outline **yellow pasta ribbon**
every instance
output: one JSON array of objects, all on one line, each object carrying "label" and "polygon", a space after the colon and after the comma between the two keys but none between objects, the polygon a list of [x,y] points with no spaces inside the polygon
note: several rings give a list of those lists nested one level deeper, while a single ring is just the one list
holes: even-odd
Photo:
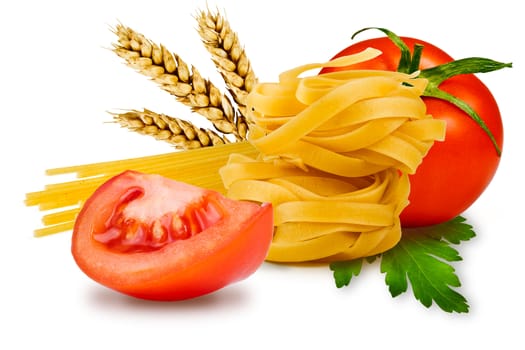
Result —
[{"label": "yellow pasta ribbon", "polygon": [[274,238],[266,260],[280,262],[291,262],[347,260],[374,255],[392,248],[401,238],[400,212],[408,205],[409,183],[408,174],[413,174],[435,141],[444,139],[445,123],[426,114],[426,107],[420,96],[428,83],[415,75],[386,71],[353,70],[301,77],[306,71],[327,66],[345,66],[378,56],[378,50],[369,49],[355,55],[343,57],[327,63],[303,65],[279,74],[279,82],[257,84],[248,97],[250,130],[249,141],[260,153],[254,157],[232,154],[227,164],[219,170],[228,196],[235,199],[272,203],[274,208]]}]

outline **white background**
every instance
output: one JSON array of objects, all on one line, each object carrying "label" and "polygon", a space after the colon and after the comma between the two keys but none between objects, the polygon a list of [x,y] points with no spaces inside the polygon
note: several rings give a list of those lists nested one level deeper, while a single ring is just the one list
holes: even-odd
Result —
[{"label": "white background", "polygon": [[[0,4],[0,43],[1,187],[0,198],[2,226],[0,245],[0,349],[59,348],[63,345],[70,349],[201,348],[212,346],[220,348],[329,348],[386,347],[396,349],[456,349],[484,345],[506,349],[524,348],[523,251],[525,239],[522,173],[525,121],[523,113],[523,30],[517,1],[420,1],[208,1],[209,7],[225,10],[232,27],[240,36],[260,80],[275,80],[279,72],[300,64],[326,60],[351,43],[350,34],[365,26],[380,26],[436,44],[455,57],[479,56],[514,62],[514,68],[481,76],[497,99],[504,119],[505,133],[504,155],[497,175],[484,195],[464,214],[477,231],[477,238],[459,247],[464,260],[455,266],[463,284],[459,291],[468,298],[472,310],[467,314],[448,314],[435,307],[426,310],[409,292],[393,300],[376,265],[367,266],[348,288],[336,289],[329,268],[303,268],[265,264],[252,276],[217,293],[199,299],[175,303],[153,303],[127,298],[97,285],[81,273],[70,256],[70,232],[39,239],[32,237],[32,230],[39,226],[40,213],[23,205],[24,194],[54,180],[43,175],[47,168],[169,152],[170,146],[127,131],[111,123],[107,110],[148,108],[179,117],[192,117],[175,99],[125,65],[108,49],[115,38],[109,29],[119,21],[165,45],[220,86],[220,79],[199,40],[193,15],[207,4],[203,1],[18,1]],[[362,34],[363,38],[380,33]]]}]

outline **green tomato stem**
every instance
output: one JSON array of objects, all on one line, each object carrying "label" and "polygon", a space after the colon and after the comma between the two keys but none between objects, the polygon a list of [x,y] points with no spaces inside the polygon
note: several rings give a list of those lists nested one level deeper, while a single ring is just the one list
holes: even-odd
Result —
[{"label": "green tomato stem", "polygon": [[432,84],[437,86],[447,79],[457,75],[465,74],[484,73],[493,71],[508,67],[512,67],[512,63],[502,63],[490,59],[477,57],[466,58],[457,60],[434,67],[426,69],[421,71],[420,76],[425,78],[432,82]]},{"label": "green tomato stem", "polygon": [[428,80],[428,84],[422,96],[432,97],[444,100],[455,105],[463,111],[481,127],[488,136],[493,144],[498,155],[501,156],[501,149],[494,137],[494,136],[483,120],[473,108],[462,100],[454,96],[439,89],[439,85],[444,81],[451,77],[462,74],[483,73],[501,69],[507,67],[512,67],[512,63],[502,63],[490,59],[475,57],[470,57],[454,61],[420,71],[419,77],[424,78]]},{"label": "green tomato stem", "polygon": [[[459,108],[463,111],[480,126],[490,139],[494,146],[499,157],[501,154],[501,148],[497,143],[492,133],[483,120],[472,107],[462,100],[439,89],[439,85],[446,80],[452,77],[463,74],[470,74],[490,72],[504,68],[512,67],[512,63],[502,63],[490,59],[477,57],[471,57],[454,61],[420,71],[419,76],[428,80],[428,84],[422,96],[437,98],[451,103]],[[419,44],[414,44],[413,55],[409,48],[401,38],[388,29],[376,27],[368,27],[355,32],[352,39],[358,34],[366,30],[375,29],[383,32],[400,50],[401,54],[400,61],[398,64],[397,71],[410,74],[419,70],[420,61],[423,49],[423,45]]]},{"label": "green tomato stem", "polygon": [[414,51],[412,57],[410,61],[408,72],[409,74],[415,72],[419,70],[420,61],[424,46],[420,44],[415,44],[414,47]]},{"label": "green tomato stem", "polygon": [[440,99],[448,102],[456,106],[469,115],[483,130],[487,134],[491,141],[494,146],[498,156],[501,156],[501,149],[496,140],[493,134],[487,126],[483,120],[469,104],[462,100],[436,87],[429,84],[423,93],[423,96],[431,97]]}]

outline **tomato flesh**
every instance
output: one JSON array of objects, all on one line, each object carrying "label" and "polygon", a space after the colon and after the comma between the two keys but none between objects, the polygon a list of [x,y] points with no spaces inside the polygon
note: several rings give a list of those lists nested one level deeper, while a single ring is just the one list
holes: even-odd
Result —
[{"label": "tomato flesh", "polygon": [[[143,188],[135,187],[128,190],[119,200],[112,214],[107,221],[104,232],[93,232],[94,239],[107,245],[110,249],[125,252],[132,252],[149,251],[159,249],[165,245],[180,239],[187,239],[213,225],[224,216],[224,210],[217,202],[210,198],[195,198],[193,202],[184,203],[184,210],[162,212],[152,217],[143,217],[142,212],[144,207],[152,204],[155,200],[151,193]],[[153,187],[150,182],[147,187]]]},{"label": "tomato flesh", "polygon": [[216,192],[185,184],[156,175],[149,175],[128,171],[111,179],[100,187],[85,203],[76,221],[72,239],[72,254],[80,269],[94,280],[112,289],[138,298],[154,300],[181,300],[207,294],[251,275],[264,261],[273,236],[273,213],[271,205],[231,200]]},{"label": "tomato flesh", "polygon": [[[435,143],[418,168],[416,174],[410,175],[411,190],[409,197],[410,204],[405,208],[400,217],[403,226],[425,226],[441,223],[460,215],[478,199],[492,180],[500,163],[500,158],[488,136],[467,114],[449,102],[429,97],[423,97],[428,113],[437,119],[445,120],[447,124],[445,141]],[[501,149],[503,144],[503,126],[500,112],[495,99],[487,87],[473,74],[453,76],[441,83],[439,88],[464,101],[474,109],[491,131]],[[368,47],[373,47],[380,50],[382,54],[371,60],[347,67],[322,69],[321,73],[345,69],[370,69],[396,71],[401,55],[399,49],[387,36],[360,41],[340,51],[333,58],[357,53]],[[452,61],[452,57],[439,48],[425,41],[408,37],[401,37],[410,49],[417,43],[424,46],[419,67],[423,69],[434,67]]]}]

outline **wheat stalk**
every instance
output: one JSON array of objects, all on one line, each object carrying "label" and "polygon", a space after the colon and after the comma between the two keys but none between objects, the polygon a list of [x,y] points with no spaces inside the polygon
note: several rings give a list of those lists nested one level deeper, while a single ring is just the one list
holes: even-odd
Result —
[{"label": "wheat stalk", "polygon": [[208,80],[204,79],[195,67],[190,67],[177,55],[168,51],[163,45],[158,45],[131,29],[120,24],[115,27],[114,32],[118,37],[118,42],[113,45],[113,51],[127,62],[127,64],[142,74],[149,77],[163,89],[176,97],[181,102],[210,121],[217,131],[226,134],[233,134],[237,140],[245,139],[247,130],[237,126],[238,112],[226,96]]},{"label": "wheat stalk", "polygon": [[199,128],[187,121],[144,109],[143,111],[131,110],[124,113],[111,113],[114,120],[124,127],[141,134],[151,136],[158,140],[165,141],[180,149],[192,149],[229,143],[227,139],[208,129]]},{"label": "wheat stalk", "polygon": [[250,62],[239,40],[238,36],[231,28],[227,19],[218,12],[212,13],[209,9],[206,11],[200,10],[198,14],[195,16],[198,23],[198,31],[204,45],[211,55],[212,59],[223,78],[232,96],[237,104],[243,120],[241,122],[245,123],[246,111],[246,100],[247,96],[257,81],[257,79]]}]

